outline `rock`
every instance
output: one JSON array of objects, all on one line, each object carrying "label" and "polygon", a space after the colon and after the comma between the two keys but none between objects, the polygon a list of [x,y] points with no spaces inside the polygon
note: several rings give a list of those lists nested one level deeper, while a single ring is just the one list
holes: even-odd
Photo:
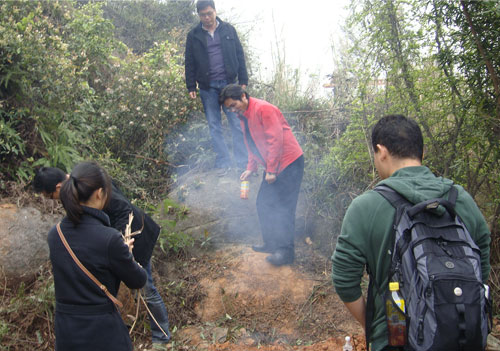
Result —
[{"label": "rock", "polygon": [[19,208],[15,205],[11,204],[2,204],[0,207],[0,266],[7,279],[12,282],[26,281],[32,279],[34,275],[38,272],[39,268],[49,260],[49,251],[46,239],[48,232],[52,226],[56,224],[60,219],[60,215],[42,215],[40,211],[31,207]]},{"label": "rock", "polygon": [[[249,199],[240,199],[240,174],[232,170],[225,177],[219,177],[212,171],[201,173],[190,172],[179,178],[177,185],[168,196],[188,208],[190,213],[186,218],[176,222],[176,229],[197,237],[210,236],[217,242],[243,242],[249,244],[261,243],[260,227],[256,210],[256,199],[262,179],[262,169],[257,176],[250,176],[249,181]],[[296,215],[296,235],[301,235],[304,228],[304,199],[300,195]],[[166,208],[165,213],[170,212]]]}]

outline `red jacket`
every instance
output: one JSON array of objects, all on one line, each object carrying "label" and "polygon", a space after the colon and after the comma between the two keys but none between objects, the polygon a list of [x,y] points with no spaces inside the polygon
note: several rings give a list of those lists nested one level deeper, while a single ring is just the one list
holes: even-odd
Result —
[{"label": "red jacket", "polygon": [[[257,163],[263,164],[267,172],[278,174],[303,154],[303,152],[292,132],[290,127],[283,115],[277,107],[263,100],[250,97],[248,107],[242,117],[247,119],[249,131],[263,160],[258,155],[254,154],[249,146],[248,140],[245,132],[243,133],[248,152],[248,162],[247,169],[256,172],[258,167]],[[245,131],[245,124],[243,120],[241,122],[242,130]]]}]

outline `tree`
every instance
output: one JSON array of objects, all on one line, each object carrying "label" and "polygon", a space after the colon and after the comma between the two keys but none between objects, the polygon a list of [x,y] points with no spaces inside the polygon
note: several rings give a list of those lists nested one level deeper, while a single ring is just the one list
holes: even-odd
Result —
[{"label": "tree", "polygon": [[[357,78],[357,85],[354,90],[353,112],[347,131],[332,150],[333,159],[337,161],[336,166],[342,175],[362,179],[361,187],[369,183],[366,174],[373,174],[373,166],[369,162],[370,155],[360,145],[369,138],[368,132],[375,121],[385,114],[402,113],[416,119],[423,129],[426,147],[424,162],[437,174],[449,177],[466,188],[475,198],[489,222],[493,237],[493,260],[497,261],[498,232],[500,216],[500,150],[499,87],[500,47],[498,40],[500,33],[500,8],[495,1],[465,1],[453,2],[442,0],[414,1],[390,0],[377,1],[366,0],[351,3],[351,14],[348,21],[348,35],[354,39],[351,46],[352,70]],[[377,81],[385,81],[381,89],[374,89],[372,84]],[[353,190],[359,192],[359,186]]]},{"label": "tree", "polygon": [[197,18],[195,14],[193,1],[166,0],[135,0],[127,1],[115,0],[105,1],[104,9],[104,18],[109,18],[113,23],[115,27],[115,34],[116,38],[123,42],[137,54],[144,53],[153,47],[154,43],[160,43],[166,40],[173,42],[177,42],[178,38],[184,40],[186,31],[196,22]]}]

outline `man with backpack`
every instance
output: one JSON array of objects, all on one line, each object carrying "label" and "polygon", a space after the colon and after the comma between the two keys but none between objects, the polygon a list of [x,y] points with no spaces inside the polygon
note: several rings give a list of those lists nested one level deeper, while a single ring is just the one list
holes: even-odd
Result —
[{"label": "man with backpack", "polygon": [[[375,166],[382,180],[374,190],[370,190],[353,200],[346,213],[333,257],[332,279],[337,293],[348,309],[365,330],[368,345],[373,351],[388,350],[485,350],[488,330],[488,290],[484,284],[489,276],[490,233],[487,224],[475,202],[465,190],[448,179],[436,176],[422,164],[423,152],[423,137],[419,127],[415,121],[400,115],[388,115],[379,120],[372,132],[372,143]],[[362,295],[361,286],[365,265],[370,277],[370,286],[366,303]],[[401,335],[390,334],[391,324],[402,321],[403,327],[397,330]],[[387,315],[399,310],[401,318]]]}]

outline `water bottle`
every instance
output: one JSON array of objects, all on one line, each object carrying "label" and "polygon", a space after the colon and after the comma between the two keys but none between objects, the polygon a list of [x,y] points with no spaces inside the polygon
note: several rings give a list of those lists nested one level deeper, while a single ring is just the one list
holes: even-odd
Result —
[{"label": "water bottle", "polygon": [[243,199],[248,199],[249,191],[249,181],[243,181],[241,182],[240,191],[240,198]]},{"label": "water bottle", "polygon": [[353,351],[353,347],[351,343],[351,338],[348,336],[346,336],[345,339],[345,343],[343,347],[342,351]]},{"label": "water bottle", "polygon": [[389,336],[389,346],[404,346],[406,339],[406,328],[405,307],[405,303],[400,293],[398,282],[389,282],[389,295],[386,301],[386,313]]}]

